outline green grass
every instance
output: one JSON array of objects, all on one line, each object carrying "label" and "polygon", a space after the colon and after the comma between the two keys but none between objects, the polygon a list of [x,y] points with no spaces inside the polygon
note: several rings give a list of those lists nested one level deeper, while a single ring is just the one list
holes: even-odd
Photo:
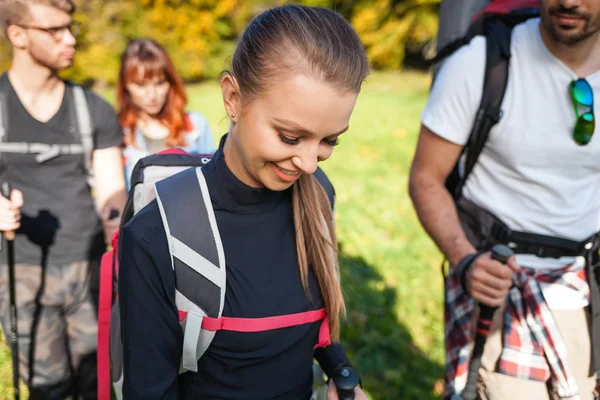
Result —
[{"label": "green grass", "polygon": [[429,82],[426,76],[402,74],[385,74],[371,77],[360,96],[351,124],[351,129],[331,159],[322,165],[336,187],[338,204],[336,212],[338,233],[342,251],[343,285],[348,300],[349,312],[347,327],[344,331],[344,341],[363,377],[363,381],[374,399],[421,399],[436,398],[435,387],[442,376],[443,342],[441,276],[438,269],[441,257],[418,223],[407,193],[407,178],[415,147],[420,115],[426,100]]},{"label": "green grass", "polygon": [[[343,342],[353,362],[361,373],[364,384],[373,400],[440,399],[443,356],[442,280],[439,268],[441,257],[418,223],[407,193],[407,175],[415,148],[420,115],[425,103],[429,86],[429,77],[416,73],[378,73],[369,77],[359,98],[349,132],[344,135],[330,160],[321,165],[335,185],[337,194],[336,217],[341,253],[342,277],[349,314],[343,329]],[[188,87],[189,108],[204,113],[217,137],[226,132],[227,122],[219,87],[214,81]],[[0,350],[0,398],[9,398],[11,386],[10,354]],[[110,99],[113,93],[105,93]]]}]

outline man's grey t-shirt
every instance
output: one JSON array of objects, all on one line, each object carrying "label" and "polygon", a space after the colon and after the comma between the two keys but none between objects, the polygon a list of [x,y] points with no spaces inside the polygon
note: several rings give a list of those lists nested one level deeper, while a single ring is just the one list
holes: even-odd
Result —
[{"label": "man's grey t-shirt", "polygon": [[[18,154],[2,153],[0,160],[0,181],[8,180],[14,189],[19,189],[23,194],[22,220],[15,242],[15,261],[19,264],[45,265],[66,264],[77,261],[90,260],[99,257],[104,250],[103,228],[92,198],[92,191],[88,184],[84,158],[82,154],[60,155],[42,163],[37,163],[35,154]],[[6,109],[8,116],[8,127],[6,141],[51,144],[81,144],[74,107],[73,95],[67,86],[60,109],[48,122],[42,123],[31,116],[20,101],[6,74],[0,76],[0,90],[6,94]],[[110,104],[86,89],[85,93],[94,128],[93,137],[95,150],[122,145],[123,137],[119,122]],[[4,248],[0,254],[0,263],[6,262]]]}]

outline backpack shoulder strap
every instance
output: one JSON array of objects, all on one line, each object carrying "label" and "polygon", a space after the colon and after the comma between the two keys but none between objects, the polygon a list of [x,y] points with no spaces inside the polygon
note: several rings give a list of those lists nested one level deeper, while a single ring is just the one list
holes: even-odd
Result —
[{"label": "backpack shoulder strap", "polygon": [[223,311],[226,286],[226,268],[224,252],[205,178],[200,168],[189,168],[155,184],[156,195],[169,247],[173,269],[175,273],[176,299],[178,310],[187,311],[184,323],[184,338],[182,364],[182,371],[197,371],[197,361],[204,353],[214,338],[215,331],[201,330],[203,316],[215,318],[221,317]]},{"label": "backpack shoulder strap", "polygon": [[89,180],[93,177],[92,160],[92,155],[94,146],[93,141],[93,126],[90,112],[83,88],[81,86],[73,84],[69,84],[72,90],[74,103],[76,121],[80,136],[84,155],[85,165]]},{"label": "backpack shoulder strap", "polygon": [[[0,84],[0,144],[6,141],[8,133],[8,124],[9,120],[7,98],[6,91],[2,89],[4,85]],[[0,158],[2,153],[0,151]]]},{"label": "backpack shoulder strap", "polygon": [[[508,81],[512,28],[499,23],[491,25],[486,42],[486,61],[483,90],[479,108],[476,115],[468,141],[464,147],[458,162],[448,178],[446,186],[456,199],[461,196],[463,187],[477,161],[489,135],[490,130],[497,124],[501,117],[501,107]],[[460,164],[464,158],[464,164],[461,168]]]}]

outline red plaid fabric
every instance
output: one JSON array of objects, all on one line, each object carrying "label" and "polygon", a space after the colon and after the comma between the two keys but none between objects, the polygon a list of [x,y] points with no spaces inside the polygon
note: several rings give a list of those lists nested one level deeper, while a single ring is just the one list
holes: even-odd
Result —
[{"label": "red plaid fabric", "polygon": [[[515,286],[510,290],[504,313],[504,337],[503,348],[499,362],[499,372],[516,378],[540,381],[551,379],[558,395],[562,398],[572,400],[580,400],[574,377],[569,371],[566,348],[559,332],[552,314],[543,296],[540,283],[560,284],[579,291],[589,299],[589,288],[584,269],[573,264],[559,269],[524,269],[514,277]],[[446,279],[445,308],[445,335],[446,355],[444,399],[460,399],[460,394],[466,385],[468,367],[474,339],[474,316],[475,302],[463,289],[458,275],[453,268]]]}]

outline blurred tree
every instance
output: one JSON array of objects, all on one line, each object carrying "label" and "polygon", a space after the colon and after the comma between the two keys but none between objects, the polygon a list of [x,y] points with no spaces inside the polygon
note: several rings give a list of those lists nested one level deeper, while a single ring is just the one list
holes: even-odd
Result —
[{"label": "blurred tree", "polygon": [[374,68],[383,69],[399,69],[402,65],[406,50],[415,51],[424,46],[435,38],[437,31],[437,18],[440,0],[375,0],[371,1],[363,1],[357,6],[351,21],[357,31],[367,50],[368,56]]},{"label": "blurred tree", "polygon": [[77,51],[73,67],[64,73],[65,77],[80,83],[112,83],[116,81],[120,55],[126,44],[126,39],[123,34],[123,28],[128,15],[132,14],[135,10],[135,1],[125,0],[83,0],[78,3],[78,9],[74,18],[81,22],[82,30],[80,37],[78,38]]},{"label": "blurred tree", "polygon": [[128,38],[151,37],[165,46],[183,79],[187,81],[199,80],[207,76],[215,76],[225,67],[224,60],[234,47],[235,33],[232,22],[232,15],[238,4],[238,0],[138,0],[135,15],[135,20],[130,20],[128,24],[124,24],[124,36]]},{"label": "blurred tree", "polygon": [[[79,0],[75,18],[82,23],[83,31],[78,41],[78,50],[74,66],[63,74],[68,78],[83,83],[115,84],[121,54],[130,38],[151,37],[166,47],[183,79],[188,82],[214,77],[229,66],[236,40],[250,20],[259,13],[270,7],[286,3],[286,0]],[[426,44],[433,40],[437,31],[437,14],[440,0],[297,0],[303,4],[326,7],[336,10],[353,24],[365,46],[372,65],[377,69],[401,69],[406,51],[418,51]],[[10,46],[3,37],[0,41],[0,70],[5,70],[10,64]]]}]

